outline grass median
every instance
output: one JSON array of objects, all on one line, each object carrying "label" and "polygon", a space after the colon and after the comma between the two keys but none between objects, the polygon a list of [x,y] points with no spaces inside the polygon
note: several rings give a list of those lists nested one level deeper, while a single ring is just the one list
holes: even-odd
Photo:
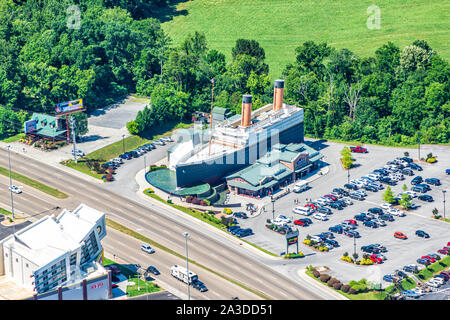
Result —
[{"label": "grass median", "polygon": [[[54,197],[59,199],[63,199],[68,198],[68,195],[54,188],[48,186],[40,182],[20,174],[13,171],[11,171],[11,175],[12,179],[39,190]],[[0,174],[5,175],[3,176],[9,177],[9,170],[5,168],[1,167],[0,168]]]},{"label": "grass median", "polygon": [[61,164],[91,176],[102,181],[102,177],[107,173],[98,173],[88,167],[88,160],[97,160],[101,163],[104,163],[118,157],[122,153],[131,151],[150,142],[172,134],[174,130],[187,128],[191,126],[191,124],[174,122],[169,122],[159,126],[145,132],[140,136],[133,135],[122,140],[122,139],[88,154],[84,158],[78,159],[78,164],[72,159],[62,161]]},{"label": "grass median", "polygon": [[[197,210],[170,203],[153,193],[146,192],[144,191],[143,193],[148,196],[163,203],[190,215],[191,216],[209,224],[219,229],[225,231],[227,226],[223,225],[220,220],[211,216],[210,214],[201,212]],[[279,257],[279,256],[254,244],[243,239],[239,237],[239,240],[246,243],[263,252],[267,254],[275,257]]]},{"label": "grass median", "polygon": [[[164,251],[184,260],[187,258],[181,254],[158,243],[148,238],[141,234],[136,232],[131,229],[116,222],[112,220],[107,218],[106,221],[106,225],[123,233],[149,244],[154,247]],[[250,288],[241,283],[219,273],[214,270],[207,267],[189,258],[189,263],[193,264],[226,280],[266,300],[270,300],[270,298],[262,293],[256,290]]]}]

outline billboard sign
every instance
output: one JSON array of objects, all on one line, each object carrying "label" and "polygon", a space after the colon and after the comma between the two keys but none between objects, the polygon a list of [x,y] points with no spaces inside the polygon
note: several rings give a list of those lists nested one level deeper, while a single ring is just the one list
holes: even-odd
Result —
[{"label": "billboard sign", "polygon": [[70,101],[57,104],[55,109],[56,115],[60,115],[65,114],[78,112],[84,110],[83,104],[83,100],[82,99],[78,99],[76,100]]},{"label": "billboard sign", "polygon": [[298,237],[299,233],[300,232],[296,231],[294,232],[293,232],[286,234],[286,238],[288,246],[289,245],[296,244],[298,241]]},{"label": "billboard sign", "polygon": [[36,131],[37,129],[37,120],[33,119],[33,120],[26,121],[24,124],[24,130],[25,134],[31,133]]}]

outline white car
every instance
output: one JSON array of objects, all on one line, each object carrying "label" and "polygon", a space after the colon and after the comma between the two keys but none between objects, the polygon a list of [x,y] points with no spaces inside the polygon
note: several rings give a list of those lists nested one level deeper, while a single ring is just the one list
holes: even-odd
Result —
[{"label": "white car", "polygon": [[307,215],[308,216],[312,214],[313,210],[311,208],[307,207],[303,207],[299,206],[292,209],[294,213],[303,215]]},{"label": "white car", "polygon": [[381,176],[377,174],[371,173],[373,174],[368,174],[367,177],[375,181],[378,181],[379,180]]},{"label": "white car", "polygon": [[9,187],[9,191],[10,190],[15,193],[18,194],[22,193],[21,189],[18,187],[13,185]]},{"label": "white car", "polygon": [[322,206],[324,206],[328,204],[328,202],[323,199],[318,199],[313,202],[315,202]]},{"label": "white car", "polygon": [[342,200],[348,205],[353,205],[353,203],[351,199],[347,197],[343,197]]},{"label": "white car", "polygon": [[290,219],[283,215],[278,215],[276,218],[276,220],[284,221],[286,223],[290,223],[291,221]]},{"label": "white car", "polygon": [[441,286],[441,284],[435,281],[432,280],[434,279],[430,280],[427,282],[425,282],[425,284],[432,287],[437,288]]},{"label": "white car", "polygon": [[313,215],[313,219],[314,218],[321,221],[327,221],[328,219],[329,218],[325,215],[320,213],[317,213]]},{"label": "white car", "polygon": [[415,192],[411,191],[405,191],[406,194],[410,195],[411,198],[416,198],[417,196],[417,194]]},{"label": "white car", "polygon": [[387,212],[393,215],[397,216],[402,217],[406,215],[403,211],[397,210],[399,209],[393,208],[392,207],[388,209]]},{"label": "white car", "polygon": [[379,225],[380,226],[385,226],[387,225],[386,222],[380,219],[375,219],[371,220],[373,221]]},{"label": "white car", "polygon": [[423,296],[424,292],[422,289],[416,287],[410,290],[416,293],[421,296],[422,294]]},{"label": "white car", "polygon": [[310,240],[318,243],[322,242],[322,239],[320,237],[316,236],[312,236],[310,239]]},{"label": "white car", "polygon": [[84,157],[85,155],[85,153],[81,150],[72,150],[74,149],[71,150],[72,154],[75,154],[80,157]]},{"label": "white car", "polygon": [[392,207],[392,205],[387,203],[384,203],[379,206],[383,209],[388,209]]},{"label": "white car", "polygon": [[436,282],[437,282],[441,284],[442,285],[445,281],[443,278],[435,277],[430,280]]},{"label": "white car", "polygon": [[155,252],[155,251],[150,245],[146,244],[142,244],[141,246],[141,250],[143,251],[151,254]]},{"label": "white car", "polygon": [[287,225],[287,222],[283,220],[278,219],[274,219],[270,221],[272,222],[271,223],[278,226],[283,226]]},{"label": "white car", "polygon": [[173,139],[170,137],[163,137],[159,139],[162,141],[165,142],[173,142]]},{"label": "white car", "polygon": [[367,197],[367,193],[363,190],[359,190],[354,192],[355,194],[359,194],[363,196],[363,197]]},{"label": "white car", "polygon": [[115,158],[110,161],[117,164],[122,164],[123,162],[124,161],[120,158]]}]

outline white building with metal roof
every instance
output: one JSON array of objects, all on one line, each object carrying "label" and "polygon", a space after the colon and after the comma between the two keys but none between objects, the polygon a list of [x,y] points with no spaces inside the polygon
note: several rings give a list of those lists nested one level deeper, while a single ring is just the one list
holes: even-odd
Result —
[{"label": "white building with metal roof", "polygon": [[19,285],[32,290],[35,294],[40,294],[81,281],[87,276],[86,268],[100,269],[100,273],[107,273],[100,265],[94,262],[101,260],[103,253],[101,241],[106,235],[105,214],[86,205],[82,204],[72,212],[65,208],[57,218],[53,215],[44,217],[21,230],[0,241],[0,275],[5,275]]}]

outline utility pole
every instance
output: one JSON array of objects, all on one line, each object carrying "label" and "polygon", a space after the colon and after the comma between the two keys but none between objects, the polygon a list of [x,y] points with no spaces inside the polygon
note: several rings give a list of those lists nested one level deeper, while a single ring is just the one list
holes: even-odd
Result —
[{"label": "utility pole", "polygon": [[73,148],[73,150],[75,163],[77,163],[77,156],[76,143],[76,139],[75,128],[76,130],[75,118],[72,116],[70,117],[72,129]]},{"label": "utility pole", "polygon": [[188,291],[188,300],[190,300],[190,276],[189,272],[188,255],[188,240],[189,234],[190,233],[186,232],[182,235],[185,237],[186,245],[186,262],[187,268],[188,284],[187,283]]},{"label": "utility pole", "polygon": [[13,197],[12,186],[11,169],[10,154],[10,150],[11,146],[9,145],[7,146],[8,150],[8,154],[9,170],[10,188],[11,204],[11,209],[12,217],[13,221],[15,219],[14,212]]},{"label": "utility pole", "polygon": [[274,200],[273,196],[271,196],[272,208],[273,220],[274,218],[274,214],[275,212],[274,208],[275,198]]},{"label": "utility pole", "polygon": [[445,198],[446,190],[442,190],[443,196],[444,197],[443,201],[444,211],[443,210],[444,214],[444,222],[446,218],[445,211]]}]

